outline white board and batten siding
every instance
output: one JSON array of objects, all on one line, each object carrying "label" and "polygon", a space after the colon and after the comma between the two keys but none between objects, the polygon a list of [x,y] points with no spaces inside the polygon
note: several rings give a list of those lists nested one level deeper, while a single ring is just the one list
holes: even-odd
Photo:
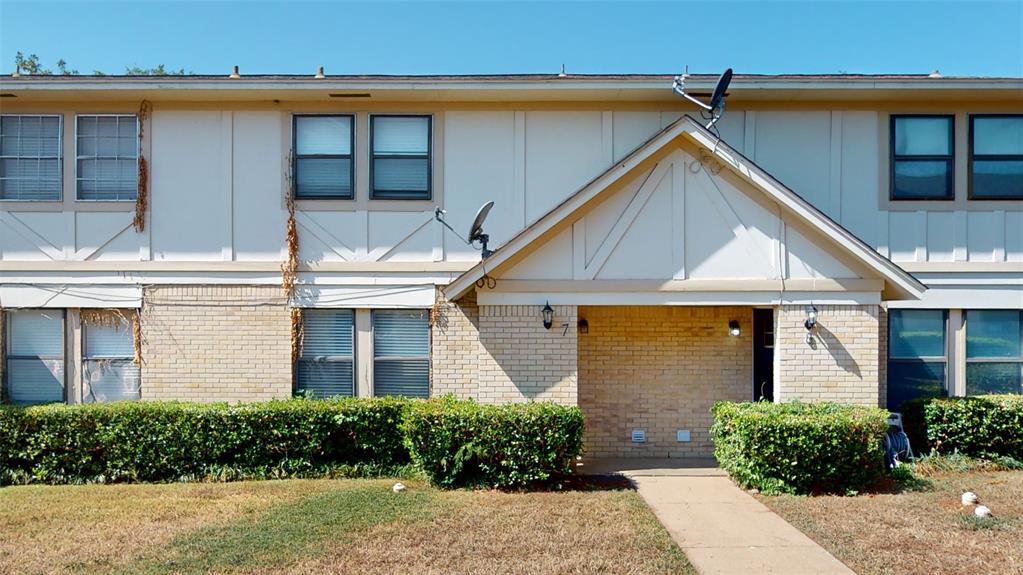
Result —
[{"label": "white board and batten siding", "polygon": [[[278,111],[198,110],[157,109],[150,127],[150,221],[145,233],[134,232],[130,207],[117,211],[32,211],[23,207],[0,210],[0,261],[9,262],[165,262],[225,264],[216,271],[114,273],[100,267],[4,273],[4,283],[115,285],[159,281],[276,283],[279,279],[270,265],[283,259],[286,212],[283,200],[286,114]],[[727,142],[895,263],[908,264],[927,282],[926,266],[968,262],[1023,263],[1023,202],[1006,202],[995,209],[888,209],[881,200],[883,113],[872,111],[787,111],[730,109],[718,127]],[[679,116],[678,111],[447,110],[436,116],[444,128],[437,131],[435,162],[443,164],[437,185],[449,222],[460,231],[467,228],[477,208],[488,199],[496,202],[486,227],[496,248]],[[374,272],[305,272],[302,280],[318,285],[419,287],[450,281],[462,267],[430,268],[441,261],[470,267],[479,254],[434,221],[432,209],[396,211],[374,203],[371,209],[299,210],[297,217],[304,261],[316,263],[375,263]],[[671,243],[687,237],[659,237],[669,215],[699,227],[708,238],[722,233],[722,226],[686,220],[693,216],[666,211],[671,194],[663,189],[651,194],[641,218],[653,218],[618,248],[628,252],[630,242],[685,251],[687,277],[731,273],[738,247],[726,242],[720,252],[701,254],[698,240],[680,247]],[[664,261],[638,261],[627,266],[611,258],[600,272],[609,278],[653,275]],[[1003,274],[971,275],[966,282],[1011,283],[998,288],[1011,301],[1023,278]],[[746,212],[740,199],[730,208],[750,219],[749,236],[770,239],[766,216]],[[627,205],[609,205],[588,217],[607,226]],[[423,264],[422,271],[378,272],[388,263]],[[790,274],[813,273],[813,261],[788,262]],[[231,271],[241,263],[268,263],[264,271]],[[926,297],[965,275],[938,278]],[[694,195],[691,201],[719,212],[713,201]],[[587,230],[587,257],[594,256],[593,230]],[[400,292],[389,292],[384,300],[401,305]],[[793,235],[787,239],[791,249],[802,240]],[[572,236],[556,240],[571,244]]]}]

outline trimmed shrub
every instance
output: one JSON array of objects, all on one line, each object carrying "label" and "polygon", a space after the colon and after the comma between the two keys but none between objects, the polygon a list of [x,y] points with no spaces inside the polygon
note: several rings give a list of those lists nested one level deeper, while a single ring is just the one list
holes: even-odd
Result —
[{"label": "trimmed shrub", "polygon": [[1023,460],[1023,395],[992,395],[988,396],[962,397],[930,400],[924,407],[927,437],[934,450],[940,453],[958,453],[979,457],[1007,456],[1017,460]]},{"label": "trimmed shrub", "polygon": [[572,472],[572,460],[581,453],[584,422],[579,408],[547,403],[532,403],[499,405],[483,405],[473,402],[445,400],[417,403],[411,406],[404,426],[406,444],[415,463],[437,484],[444,487],[464,486],[521,487],[544,483],[557,486],[561,477]]},{"label": "trimmed shrub", "polygon": [[714,422],[710,431],[715,443],[715,455],[719,463],[740,486],[770,493],[793,493],[802,494],[820,492],[843,493],[862,489],[877,483],[885,474],[882,440],[887,428],[887,411],[876,408],[842,405],[831,403],[804,404],[800,403],[773,404],[768,402],[748,403],[719,402],[713,408]]},{"label": "trimmed shrub", "polygon": [[74,406],[0,407],[0,483],[23,482],[63,483],[129,481],[169,481],[209,477],[282,477],[324,474],[343,468],[373,467],[384,471],[409,463],[408,451],[403,447],[401,426],[409,401],[394,398],[346,399],[314,401],[300,399],[236,405],[165,402],[128,402]]}]

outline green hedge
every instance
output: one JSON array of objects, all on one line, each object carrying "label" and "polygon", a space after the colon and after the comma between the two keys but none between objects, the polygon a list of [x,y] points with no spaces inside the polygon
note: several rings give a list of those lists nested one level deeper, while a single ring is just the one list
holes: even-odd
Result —
[{"label": "green hedge", "polygon": [[[485,407],[465,401],[343,398],[320,401],[297,399],[234,405],[167,402],[130,402],[72,406],[0,407],[0,483],[153,482],[204,479],[268,478],[388,474],[398,472],[412,460],[409,448],[430,450],[415,454],[416,461],[431,462],[438,452],[435,440],[441,437],[461,455],[462,470],[452,475],[429,473],[443,486],[475,485],[504,486],[546,481],[570,468],[562,461],[580,452],[582,421],[578,409],[539,404]],[[446,428],[425,430],[417,423],[427,414],[437,414]],[[467,473],[477,466],[486,473]],[[479,432],[465,433],[479,425]]]},{"label": "green hedge", "polygon": [[882,440],[887,428],[887,412],[877,408],[850,406],[828,403],[809,404],[795,403],[775,404],[767,402],[749,403],[720,402],[713,407],[714,422],[710,431],[715,443],[715,455],[719,463],[740,486],[773,493],[849,492],[871,486],[883,478],[885,473]]},{"label": "green hedge", "polygon": [[933,399],[924,406],[924,417],[928,441],[935,451],[942,453],[959,453],[976,457],[997,456],[1006,456],[1023,461],[1023,395],[993,395],[960,398]]},{"label": "green hedge", "polygon": [[581,453],[584,422],[579,408],[546,403],[531,403],[497,406],[447,400],[412,404],[405,426],[406,444],[416,464],[437,484],[446,487],[465,485],[473,486],[520,487],[542,483],[557,484],[560,477],[571,473],[573,459]]},{"label": "green hedge", "polygon": [[0,481],[64,483],[102,481],[169,481],[217,476],[230,477],[283,477],[322,474],[341,467],[367,466],[385,469],[409,463],[409,456],[403,446],[400,426],[409,402],[398,399],[288,400],[236,405],[165,402],[129,402],[73,406],[55,405],[25,408],[3,407],[0,412]]}]

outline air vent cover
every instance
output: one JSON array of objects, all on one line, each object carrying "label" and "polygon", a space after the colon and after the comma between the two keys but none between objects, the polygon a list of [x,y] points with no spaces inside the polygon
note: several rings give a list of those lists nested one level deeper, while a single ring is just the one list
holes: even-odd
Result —
[{"label": "air vent cover", "polygon": [[631,433],[631,441],[634,443],[646,443],[646,429],[633,429]]}]

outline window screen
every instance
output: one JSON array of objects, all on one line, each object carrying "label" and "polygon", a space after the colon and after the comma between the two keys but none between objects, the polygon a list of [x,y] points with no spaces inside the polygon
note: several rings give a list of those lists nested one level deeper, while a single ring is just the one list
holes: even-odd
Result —
[{"label": "window screen", "polygon": [[953,116],[891,116],[891,200],[938,200],[954,198],[953,171]]},{"label": "window screen", "polygon": [[0,200],[60,200],[62,185],[62,157],[61,116],[13,115],[0,115]]},{"label": "window screen", "polygon": [[967,395],[1023,393],[1023,310],[968,310],[966,318],[966,387]]},{"label": "window screen", "polygon": [[940,310],[889,310],[889,350],[886,406],[891,410],[900,410],[904,401],[923,397],[935,397],[947,395],[946,376],[947,357],[946,350],[946,334],[947,312]]},{"label": "window screen", "polygon": [[14,404],[30,404],[64,401],[64,314],[62,310],[14,310],[6,313],[8,319],[7,332],[7,362],[6,377],[8,385],[8,396]]},{"label": "window screen", "polygon": [[371,175],[372,197],[378,199],[431,199],[431,118],[427,116],[372,116],[371,121]]},{"label": "window screen", "polygon": [[354,395],[354,312],[350,310],[304,310],[303,315],[303,329],[301,354],[296,367],[296,391],[300,394],[307,394],[317,398]]},{"label": "window screen", "polygon": [[131,322],[125,317],[117,316],[109,316],[105,321],[92,323],[83,322],[84,345],[82,374],[84,403],[140,399],[140,368],[134,361],[134,339]]},{"label": "window screen", "polygon": [[354,183],[353,172],[353,152],[354,142],[353,117],[348,115],[308,116],[294,116],[294,138],[295,154],[294,158],[295,192],[297,198],[352,199]]},{"label": "window screen", "polygon": [[79,200],[135,200],[138,186],[138,129],[136,115],[82,115],[77,117],[77,164],[76,168],[77,196]]},{"label": "window screen", "polygon": [[374,310],[372,315],[374,350],[374,366],[373,377],[374,396],[396,395],[425,398],[429,396],[429,364],[430,332],[427,312],[423,310]]},{"label": "window screen", "polygon": [[1023,199],[1023,115],[1008,116],[1004,115],[976,115],[970,117],[970,199]]}]

